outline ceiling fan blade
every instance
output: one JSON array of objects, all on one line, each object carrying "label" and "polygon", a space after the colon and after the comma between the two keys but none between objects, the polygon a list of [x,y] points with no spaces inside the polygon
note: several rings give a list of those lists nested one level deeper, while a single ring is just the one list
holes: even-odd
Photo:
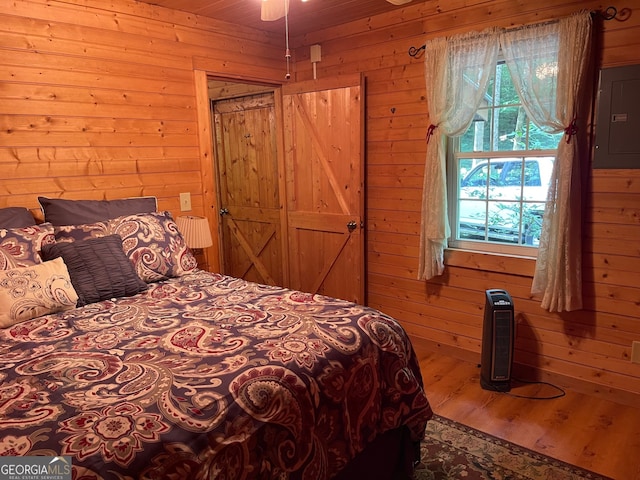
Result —
[{"label": "ceiling fan blade", "polygon": [[388,0],[386,1],[394,5],[403,5],[408,3],[412,1],[413,0]]},{"label": "ceiling fan blade", "polygon": [[274,21],[279,19],[285,16],[288,12],[289,4],[289,0],[262,0],[261,7],[261,20],[266,21]]}]

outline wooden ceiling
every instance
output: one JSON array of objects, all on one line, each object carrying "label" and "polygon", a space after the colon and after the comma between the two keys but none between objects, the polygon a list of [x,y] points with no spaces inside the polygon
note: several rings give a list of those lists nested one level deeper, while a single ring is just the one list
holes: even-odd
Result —
[{"label": "wooden ceiling", "polygon": [[[289,21],[289,33],[294,36],[357,20],[403,8],[403,6],[394,5],[385,0],[308,0],[304,2],[300,0],[290,0]],[[284,19],[268,22],[260,20],[261,0],[141,0],[142,2],[187,12],[271,32],[284,32],[285,26]],[[413,0],[414,4],[420,2]]]}]

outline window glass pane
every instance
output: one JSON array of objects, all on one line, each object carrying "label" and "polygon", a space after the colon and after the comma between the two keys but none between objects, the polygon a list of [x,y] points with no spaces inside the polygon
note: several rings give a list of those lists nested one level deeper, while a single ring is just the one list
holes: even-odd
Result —
[{"label": "window glass pane", "polygon": [[[489,199],[499,201],[504,200],[509,201],[520,200],[522,197],[522,166],[523,160],[515,158],[492,160],[492,166],[495,171],[499,171],[499,175],[493,185],[489,189]],[[494,207],[495,211],[498,207]]]},{"label": "window glass pane", "polygon": [[539,242],[542,223],[542,218],[544,213],[545,205],[544,203],[523,203],[523,244],[533,246],[538,246]]},{"label": "window glass pane", "polygon": [[490,107],[495,106],[494,98],[495,91],[494,91],[496,84],[496,73],[495,68],[489,78],[487,86],[486,94],[484,98],[483,104],[486,103]]},{"label": "window glass pane", "polygon": [[[474,166],[469,170],[463,166],[461,161],[459,165],[460,179],[460,198],[486,198],[486,192],[487,188],[489,167],[487,161],[483,161]],[[466,170],[468,170],[467,174],[462,173]]]},{"label": "window glass pane", "polygon": [[489,161],[489,187],[495,187],[503,185],[503,173],[505,162],[491,159]]},{"label": "window glass pane", "polygon": [[493,150],[498,151],[505,151],[522,150],[526,149],[526,136],[527,116],[522,106],[510,106],[508,107],[502,107],[497,110],[498,118],[497,137],[494,142]]},{"label": "window glass pane", "polygon": [[459,217],[457,224],[458,238],[481,240],[485,240],[486,226],[486,211],[487,205],[486,201],[480,200],[460,200],[458,206]]},{"label": "window glass pane", "polygon": [[528,159],[525,163],[525,169],[523,182],[525,187],[539,187],[542,185],[541,181],[540,170],[540,166],[538,161]]},{"label": "window glass pane", "polygon": [[509,187],[520,187],[522,184],[522,167],[523,159],[510,159],[505,165],[502,186]]},{"label": "window glass pane", "polygon": [[531,122],[529,125],[529,130],[528,134],[529,140],[529,150],[553,150],[557,149],[559,141],[563,139],[564,131],[556,134],[551,134],[543,132],[538,126]]},{"label": "window glass pane", "polygon": [[457,164],[457,177],[459,180],[460,187],[465,179],[477,163],[476,159],[468,158],[459,158]]},{"label": "window glass pane", "polygon": [[495,105],[517,105],[521,103],[509,72],[506,63],[502,62],[497,65],[495,74],[496,96],[495,101]]},{"label": "window glass pane", "polygon": [[554,157],[527,157],[525,163],[525,184],[523,190],[523,200],[539,202],[545,202],[550,184],[554,160]]},{"label": "window glass pane", "polygon": [[481,108],[476,113],[472,122],[466,132],[460,138],[460,142],[459,151],[463,152],[486,151],[490,149],[491,135],[491,126],[493,111],[486,108]]},{"label": "window glass pane", "polygon": [[499,227],[513,229],[517,229],[520,216],[520,207],[519,202],[499,201],[488,201],[488,219],[490,227]]}]

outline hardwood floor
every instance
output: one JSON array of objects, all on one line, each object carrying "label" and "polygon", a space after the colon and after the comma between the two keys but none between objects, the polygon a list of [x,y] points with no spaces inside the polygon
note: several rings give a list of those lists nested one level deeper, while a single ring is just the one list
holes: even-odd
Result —
[{"label": "hardwood floor", "polygon": [[566,391],[564,396],[555,399],[545,400],[519,398],[512,395],[543,397],[554,396],[558,391],[548,385],[521,385],[513,379],[510,393],[497,393],[482,389],[479,382],[480,370],[477,365],[433,351],[432,346],[416,338],[412,338],[419,361],[427,393],[434,413],[538,452],[618,480],[640,480],[640,407],[627,406],[572,391]]}]

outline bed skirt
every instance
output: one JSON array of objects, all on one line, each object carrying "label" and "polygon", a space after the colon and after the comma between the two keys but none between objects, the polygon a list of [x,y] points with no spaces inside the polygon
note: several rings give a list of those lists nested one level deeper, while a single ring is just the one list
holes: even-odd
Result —
[{"label": "bed skirt", "polygon": [[335,476],[333,480],[352,480],[356,479],[379,480],[412,480],[414,467],[420,459],[420,442],[412,441],[407,427],[403,426],[389,431],[380,436],[363,451],[359,454],[342,470]]}]

